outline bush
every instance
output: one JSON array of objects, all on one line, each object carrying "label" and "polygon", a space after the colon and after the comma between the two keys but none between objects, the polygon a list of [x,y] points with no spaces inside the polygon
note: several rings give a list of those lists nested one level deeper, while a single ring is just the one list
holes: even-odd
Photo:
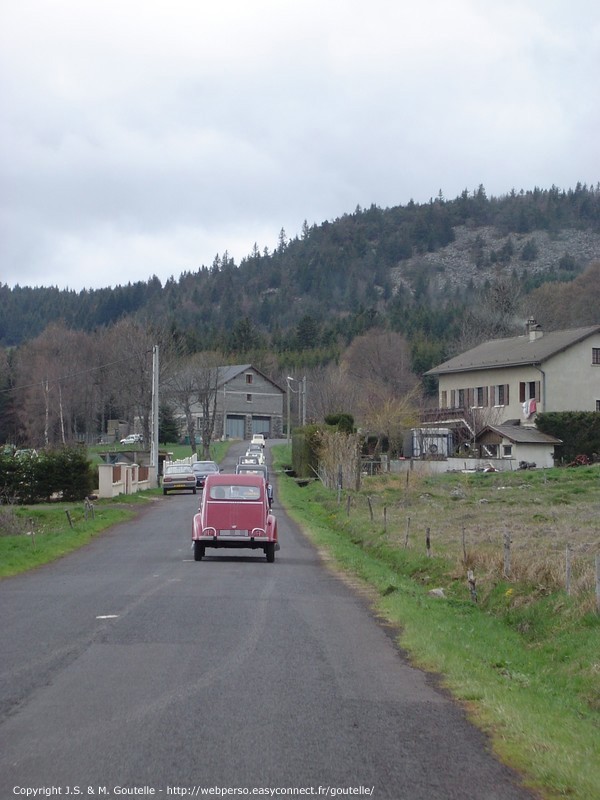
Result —
[{"label": "bush", "polygon": [[539,414],[536,419],[536,426],[541,431],[561,439],[563,444],[557,447],[557,453],[563,462],[569,463],[574,461],[579,455],[585,455],[591,459],[600,452],[600,412],[547,412]]},{"label": "bush", "polygon": [[94,480],[91,466],[84,447],[65,447],[58,450],[43,451],[37,454],[29,453],[21,456],[10,453],[0,453],[0,501],[6,502],[33,503],[47,501],[55,495],[66,501],[75,501],[84,499],[93,490]]}]

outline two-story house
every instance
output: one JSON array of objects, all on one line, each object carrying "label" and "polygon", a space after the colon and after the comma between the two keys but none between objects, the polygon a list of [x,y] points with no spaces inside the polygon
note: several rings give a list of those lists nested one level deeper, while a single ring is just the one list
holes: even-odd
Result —
[{"label": "two-story house", "polygon": [[[546,332],[531,318],[524,335],[485,342],[429,370],[426,374],[439,379],[438,408],[429,423],[463,432],[463,439],[467,441],[485,431],[489,440],[490,429],[496,433],[496,443],[504,442],[504,450],[499,450],[498,455],[511,455],[514,444],[521,440],[522,445],[538,443],[553,444],[535,429],[536,414],[540,412],[565,411],[600,411],[600,325],[574,329]],[[511,432],[509,425],[513,426],[511,440],[503,434]],[[522,429],[517,434],[514,425],[519,425]],[[487,448],[490,453],[498,448]]]},{"label": "two-story house", "polygon": [[[261,433],[269,437],[278,437],[283,435],[283,414],[285,390],[255,367],[249,364],[218,367],[218,373],[214,438],[250,439],[254,433]],[[202,430],[202,410],[200,406],[191,408],[196,420],[196,430]]]}]

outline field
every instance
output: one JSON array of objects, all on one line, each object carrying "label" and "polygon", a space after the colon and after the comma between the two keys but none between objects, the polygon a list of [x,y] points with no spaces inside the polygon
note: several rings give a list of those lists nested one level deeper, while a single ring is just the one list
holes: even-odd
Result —
[{"label": "field", "polygon": [[580,602],[582,612],[592,611],[595,605],[595,557],[600,551],[600,466],[596,466],[506,473],[461,473],[422,477],[410,472],[401,476],[383,475],[364,479],[361,492],[351,498],[350,518],[355,516],[392,547],[417,549],[426,554],[426,539],[428,530],[431,555],[443,557],[451,566],[454,578],[465,579],[469,568],[481,590],[480,602],[502,580],[510,581],[514,603],[520,587],[529,596],[563,589]]}]

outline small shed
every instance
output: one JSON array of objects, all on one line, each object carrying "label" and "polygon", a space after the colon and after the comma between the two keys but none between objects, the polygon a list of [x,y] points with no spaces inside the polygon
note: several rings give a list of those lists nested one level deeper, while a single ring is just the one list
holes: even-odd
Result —
[{"label": "small shed", "polygon": [[555,446],[562,444],[562,440],[539,431],[534,425],[505,424],[503,425],[489,425],[482,429],[476,436],[475,443],[481,458],[503,458],[510,459],[518,463],[525,462],[541,467],[552,467],[555,463]]}]

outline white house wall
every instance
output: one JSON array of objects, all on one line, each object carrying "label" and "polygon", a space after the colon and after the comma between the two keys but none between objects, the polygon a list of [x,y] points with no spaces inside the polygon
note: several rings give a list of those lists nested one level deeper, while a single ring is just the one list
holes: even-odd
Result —
[{"label": "white house wall", "polygon": [[[460,408],[460,404],[450,405],[451,391],[455,391],[509,384],[509,404],[479,407],[474,401],[480,423],[499,424],[510,419],[524,419],[519,387],[521,381],[528,384],[539,382],[540,393],[537,411],[596,411],[600,395],[600,365],[592,365],[592,348],[600,348],[600,334],[596,334],[550,358],[538,369],[533,366],[506,367],[468,371],[439,376],[439,409],[444,408],[442,401],[446,391],[446,408]],[[473,413],[465,398],[464,408],[468,414]]]},{"label": "white house wall", "polygon": [[508,404],[498,405],[478,406],[476,399],[471,407],[465,399],[464,407],[467,413],[467,422],[472,422],[468,418],[468,412],[472,413],[472,406],[478,411],[478,428],[483,424],[501,424],[508,419],[522,419],[523,415],[522,404],[520,400],[519,387],[520,382],[529,382],[541,381],[540,372],[532,367],[525,367],[478,370],[439,376],[439,409],[443,408],[442,401],[444,390],[446,394],[448,408],[460,408],[460,404],[450,405],[451,391],[472,389],[476,391],[478,387],[489,387],[501,385],[509,385]]},{"label": "white house wall", "polygon": [[600,396],[600,365],[592,365],[592,348],[600,348],[600,334],[596,334],[549,359],[542,367],[545,374],[547,400],[544,411],[596,411]]}]

